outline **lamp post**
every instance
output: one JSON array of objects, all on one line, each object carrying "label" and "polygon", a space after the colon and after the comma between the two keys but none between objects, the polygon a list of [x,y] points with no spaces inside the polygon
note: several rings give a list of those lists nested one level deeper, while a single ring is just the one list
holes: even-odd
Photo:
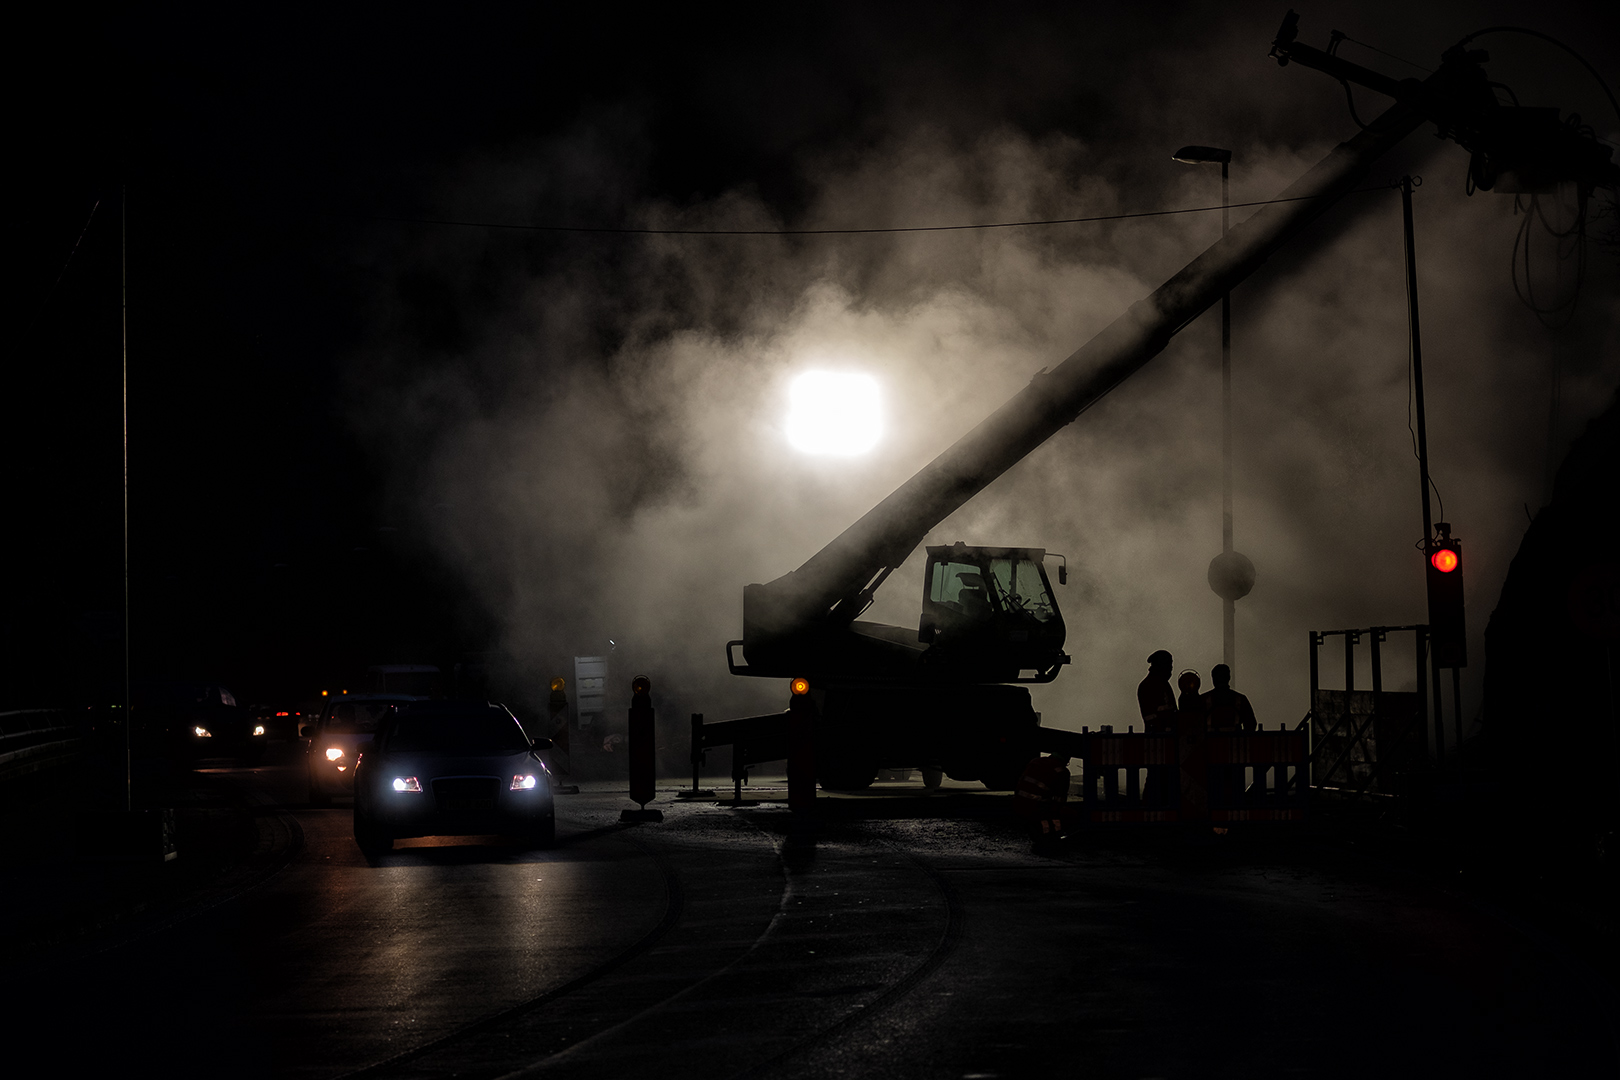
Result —
[{"label": "lamp post", "polygon": [[[1209,565],[1208,580],[1212,590],[1223,599],[1223,661],[1229,669],[1235,669],[1235,602],[1248,594],[1254,584],[1255,572],[1252,562],[1233,549],[1231,378],[1231,319],[1230,292],[1222,296],[1221,366],[1222,374],[1222,552]],[[1182,147],[1172,155],[1175,161],[1191,164],[1219,163],[1221,170],[1222,208],[1222,237],[1226,236],[1229,226],[1229,167],[1233,154],[1229,149],[1192,145]]]}]

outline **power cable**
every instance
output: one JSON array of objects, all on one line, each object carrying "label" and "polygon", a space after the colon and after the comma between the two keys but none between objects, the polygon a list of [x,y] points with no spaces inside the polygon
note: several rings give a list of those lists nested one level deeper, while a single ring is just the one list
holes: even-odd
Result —
[{"label": "power cable", "polygon": [[[1525,218],[1518,230],[1510,260],[1511,276],[1516,295],[1536,314],[1538,320],[1549,329],[1560,329],[1572,322],[1586,276],[1586,198],[1580,197],[1574,222],[1568,229],[1559,231],[1541,208],[1539,196],[1532,195],[1528,207],[1515,195],[1515,213],[1524,212]],[[1530,273],[1530,249],[1533,220],[1539,217],[1549,235],[1554,238],[1554,259],[1561,262],[1573,255],[1576,261],[1574,286],[1568,298],[1546,305],[1536,300]],[[1462,48],[1479,37],[1497,33],[1521,34],[1544,41],[1562,50],[1577,61],[1600,86],[1617,118],[1620,119],[1620,102],[1607,82],[1592,64],[1575,49],[1553,36],[1531,28],[1499,24],[1479,30],[1459,40],[1456,48]],[[1596,131],[1580,123],[1579,116],[1571,114],[1568,123],[1597,141]],[[1574,236],[1574,250],[1566,254],[1562,241]],[[1550,321],[1560,310],[1566,313],[1561,321]],[[1493,83],[1508,91],[1517,106],[1517,97],[1508,87]],[[1521,287],[1519,278],[1521,268],[1525,279]]]},{"label": "power cable", "polygon": [[[693,229],[641,227],[548,225],[392,216],[370,216],[354,219],[392,223],[539,232],[621,235],[730,236],[822,236],[944,232],[1020,228],[1114,221],[1219,211],[1222,205],[1055,219],[1038,219],[1002,222],[905,227],[832,228],[810,229]],[[1330,197],[1326,195],[1305,195],[1227,204],[1226,209],[1261,206]],[[1385,185],[1350,189],[1348,194],[1387,190]]]},{"label": "power cable", "polygon": [[1354,102],[1352,89],[1348,80],[1342,78],[1340,81],[1345,93],[1350,115],[1352,119],[1360,129],[1366,130],[1368,125],[1360,120]]},{"label": "power cable", "polygon": [[1617,119],[1620,119],[1620,103],[1606,81],[1590,63],[1578,52],[1563,42],[1545,33],[1527,28],[1508,25],[1487,27],[1466,36],[1457,43],[1458,47],[1464,46],[1480,36],[1495,33],[1518,33],[1544,40],[1563,50],[1579,62],[1598,83],[1603,90],[1616,114]]},{"label": "power cable", "polygon": [[1355,44],[1386,57],[1407,65],[1417,70],[1432,74],[1434,70],[1402,57],[1345,35],[1340,32],[1333,32],[1341,39]]},{"label": "power cable", "polygon": [[[1523,219],[1516,234],[1510,261],[1510,275],[1516,295],[1548,329],[1557,330],[1567,326],[1574,318],[1587,273],[1586,216],[1586,200],[1580,200],[1574,220],[1568,229],[1558,230],[1548,218],[1538,195],[1531,194],[1527,205],[1521,195],[1515,195],[1514,214],[1524,213]],[[1539,218],[1546,233],[1553,239],[1555,264],[1566,261],[1573,255],[1575,262],[1575,280],[1568,296],[1543,303],[1536,298],[1531,271],[1531,244],[1534,222]],[[1569,241],[1573,250],[1565,251],[1565,241]],[[1564,313],[1562,319],[1553,321],[1560,312]]]}]

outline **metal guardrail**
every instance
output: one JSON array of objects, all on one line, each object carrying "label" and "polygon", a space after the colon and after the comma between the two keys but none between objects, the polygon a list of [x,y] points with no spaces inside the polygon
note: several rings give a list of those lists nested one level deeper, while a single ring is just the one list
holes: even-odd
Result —
[{"label": "metal guardrail", "polygon": [[28,774],[56,764],[79,751],[85,742],[85,733],[65,709],[25,709],[0,712],[0,781]]}]

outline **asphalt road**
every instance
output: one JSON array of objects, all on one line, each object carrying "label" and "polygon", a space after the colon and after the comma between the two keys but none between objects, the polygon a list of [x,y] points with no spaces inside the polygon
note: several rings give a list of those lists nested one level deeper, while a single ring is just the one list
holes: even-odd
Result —
[{"label": "asphalt road", "polygon": [[301,842],[278,873],[178,918],[63,949],[7,976],[11,1040],[44,1048],[52,1075],[135,1069],[170,1076],[918,1077],[1473,1076],[1620,1075],[1615,988],[1576,944],[1316,832],[1233,834],[1217,842],[1156,833],[1078,842],[1057,857],[1034,857],[995,797],[963,792],[925,799],[919,786],[824,806],[815,835],[795,834],[785,807],[666,802],[663,824],[620,825],[624,797],[607,791],[558,796],[558,846],[536,851],[497,837],[409,840],[371,867],[352,843],[348,806],[309,810],[287,746],[264,767],[227,775],[248,797],[272,804]]}]

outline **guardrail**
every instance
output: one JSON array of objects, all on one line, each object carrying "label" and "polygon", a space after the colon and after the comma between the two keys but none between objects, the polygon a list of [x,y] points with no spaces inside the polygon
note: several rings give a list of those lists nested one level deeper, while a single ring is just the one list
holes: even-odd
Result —
[{"label": "guardrail", "polygon": [[82,750],[86,735],[73,716],[65,709],[23,709],[0,712],[0,781],[12,779],[54,766]]}]

